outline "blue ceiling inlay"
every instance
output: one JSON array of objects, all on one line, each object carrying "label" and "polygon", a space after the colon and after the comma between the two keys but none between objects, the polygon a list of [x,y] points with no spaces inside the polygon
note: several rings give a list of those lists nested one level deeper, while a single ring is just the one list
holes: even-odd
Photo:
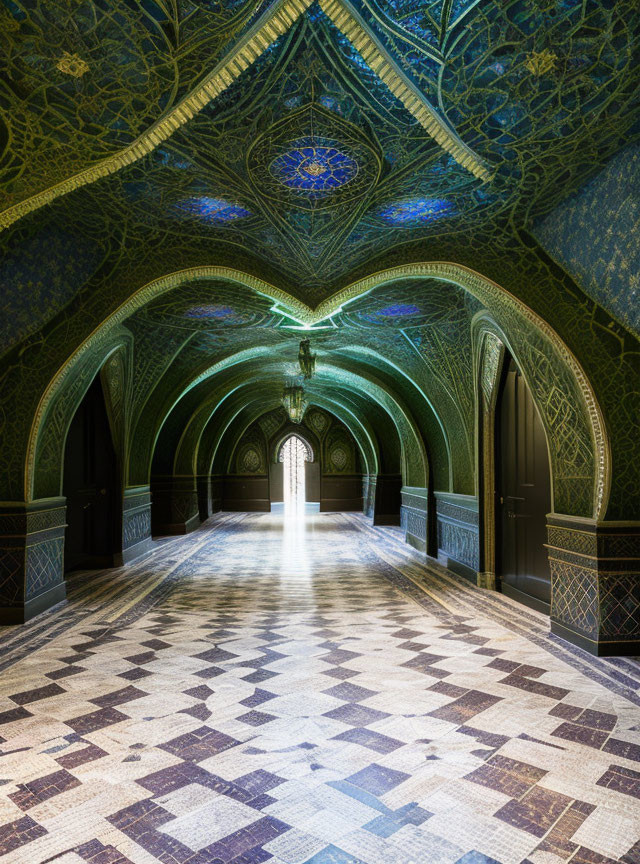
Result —
[{"label": "blue ceiling inlay", "polygon": [[276,157],[270,165],[270,173],[284,185],[313,197],[324,195],[345,185],[356,177],[358,170],[357,162],[350,156],[340,150],[338,143],[325,139],[317,139],[309,137],[295,141],[289,151]]},{"label": "blue ceiling inlay", "polygon": [[383,323],[384,319],[395,318],[407,318],[420,314],[420,309],[416,304],[396,303],[382,309],[365,312],[360,312],[359,316],[365,321],[373,323]]},{"label": "blue ceiling inlay", "polygon": [[239,205],[230,203],[224,199],[205,196],[198,196],[184,199],[176,203],[176,208],[186,215],[197,217],[205,221],[209,221],[218,223],[231,222],[251,215],[249,211]]},{"label": "blue ceiling inlay", "polygon": [[452,202],[445,199],[425,199],[422,198],[399,202],[387,206],[379,212],[380,217],[390,225],[408,225],[423,222],[430,222],[443,217],[456,214],[456,207]]}]

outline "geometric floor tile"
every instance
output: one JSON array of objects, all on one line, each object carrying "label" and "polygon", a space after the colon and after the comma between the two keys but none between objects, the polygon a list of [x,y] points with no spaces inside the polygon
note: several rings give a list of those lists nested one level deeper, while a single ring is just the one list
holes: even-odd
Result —
[{"label": "geometric floor tile", "polygon": [[69,581],[69,603],[21,627],[0,629],[0,864],[309,864],[640,864],[640,668],[634,660],[600,660],[548,636],[548,619],[500,595],[476,588],[433,564],[427,568],[394,528],[374,528],[359,515],[319,514],[291,524],[271,514],[235,514],[214,519],[192,534],[162,543],[146,558],[122,569],[96,573],[101,597],[86,611],[86,580]]}]

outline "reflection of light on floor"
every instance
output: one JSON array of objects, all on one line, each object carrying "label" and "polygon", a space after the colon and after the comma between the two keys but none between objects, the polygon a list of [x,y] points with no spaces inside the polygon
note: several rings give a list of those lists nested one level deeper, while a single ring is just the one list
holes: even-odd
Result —
[{"label": "reflection of light on floor", "polygon": [[311,578],[311,569],[308,551],[308,544],[309,538],[308,533],[309,523],[303,507],[301,511],[287,514],[285,509],[285,517],[282,521],[282,545],[280,567],[280,572],[282,576]]}]

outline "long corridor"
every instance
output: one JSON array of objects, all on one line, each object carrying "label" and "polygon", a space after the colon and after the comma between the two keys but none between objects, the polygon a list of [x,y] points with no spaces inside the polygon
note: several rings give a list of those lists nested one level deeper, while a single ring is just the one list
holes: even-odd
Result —
[{"label": "long corridor", "polygon": [[424,567],[394,529],[372,529],[362,516],[320,514],[292,520],[261,514],[226,514],[186,536],[163,541],[150,555],[125,569],[78,574],[69,581],[69,602],[22,626],[0,629],[0,861],[15,864],[259,864],[491,864],[640,863],[640,729],[638,725],[640,668],[634,660],[594,658],[548,634],[548,620],[502,596],[476,588],[441,569]]}]

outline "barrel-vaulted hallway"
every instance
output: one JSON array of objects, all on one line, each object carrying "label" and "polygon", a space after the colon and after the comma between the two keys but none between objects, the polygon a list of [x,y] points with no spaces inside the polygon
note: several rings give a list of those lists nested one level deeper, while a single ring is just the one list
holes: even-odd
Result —
[{"label": "barrel-vaulted hallway", "polygon": [[0,0],[0,864],[640,864],[640,18],[637,0]]},{"label": "barrel-vaulted hallway", "polygon": [[314,514],[291,520],[275,515],[234,513],[213,518],[189,535],[159,543],[151,554],[126,568],[78,573],[69,580],[69,602],[23,625],[1,629],[0,731],[0,861],[15,864],[259,864],[455,864],[561,864],[636,864],[640,859],[640,732],[638,726],[640,667],[633,659],[598,659],[549,634],[546,617],[496,593],[480,589],[419,557],[395,528],[374,528],[359,514]]}]

